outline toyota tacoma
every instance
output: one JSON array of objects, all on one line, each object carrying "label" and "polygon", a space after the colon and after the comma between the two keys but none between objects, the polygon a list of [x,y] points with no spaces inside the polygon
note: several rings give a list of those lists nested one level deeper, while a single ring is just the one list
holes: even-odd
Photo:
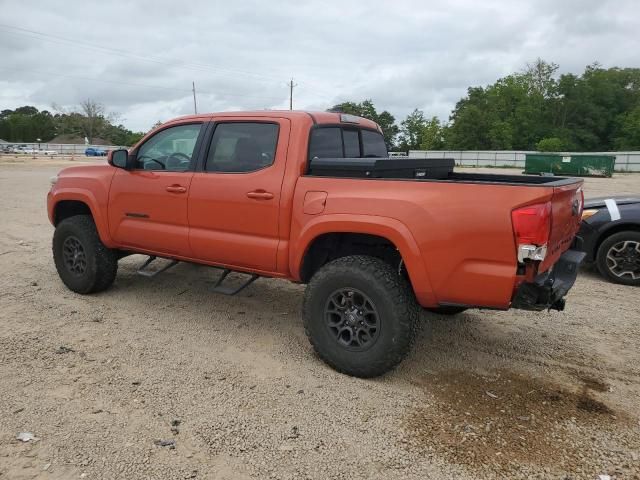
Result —
[{"label": "toyota tacoma", "polygon": [[[233,295],[260,277],[283,278],[306,285],[302,315],[306,333],[319,356],[336,370],[359,377],[373,377],[389,371],[405,357],[412,343],[420,308],[452,315],[469,308],[547,310],[564,308],[564,297],[573,284],[584,253],[574,247],[583,207],[582,179],[455,172],[452,159],[389,158],[380,126],[370,120],[336,112],[263,111],[208,114],[183,117],[162,124],[130,149],[109,152],[106,164],[66,168],[53,178],[48,198],[48,217],[54,226],[53,257],[60,278],[73,292],[88,294],[105,290],[115,281],[119,258],[135,253],[149,256],[138,272],[151,277],[182,261],[222,268],[223,272],[212,291]],[[230,271],[248,274],[240,286],[228,283]],[[152,267],[157,258],[161,268]]]}]

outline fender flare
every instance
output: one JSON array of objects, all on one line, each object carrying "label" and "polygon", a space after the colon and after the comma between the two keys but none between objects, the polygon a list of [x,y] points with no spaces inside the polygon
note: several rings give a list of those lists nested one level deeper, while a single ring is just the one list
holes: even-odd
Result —
[{"label": "fender flare", "polygon": [[425,305],[437,305],[421,252],[410,230],[403,223],[396,219],[382,216],[343,214],[330,214],[316,217],[304,225],[291,246],[289,256],[290,273],[296,281],[300,281],[302,264],[310,247],[320,235],[334,233],[359,233],[380,236],[393,243],[400,253],[410,278],[411,284],[420,304]]},{"label": "fender flare", "polygon": [[63,188],[55,191],[55,193],[49,193],[49,219],[53,225],[55,221],[55,210],[58,204],[63,201],[76,201],[84,203],[89,209],[93,218],[100,239],[104,245],[110,248],[116,247],[109,233],[108,220],[106,217],[106,205],[101,207],[98,200],[92,191],[76,188]]}]

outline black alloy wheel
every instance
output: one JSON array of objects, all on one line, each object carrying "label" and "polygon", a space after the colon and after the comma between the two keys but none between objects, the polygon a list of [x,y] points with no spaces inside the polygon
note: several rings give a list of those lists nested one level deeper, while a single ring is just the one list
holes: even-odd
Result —
[{"label": "black alloy wheel", "polygon": [[365,294],[359,290],[352,288],[343,288],[332,293],[327,301],[325,308],[325,317],[328,329],[333,337],[340,346],[352,351],[363,351],[371,347],[376,341],[380,333],[380,326],[379,315],[373,301]]}]

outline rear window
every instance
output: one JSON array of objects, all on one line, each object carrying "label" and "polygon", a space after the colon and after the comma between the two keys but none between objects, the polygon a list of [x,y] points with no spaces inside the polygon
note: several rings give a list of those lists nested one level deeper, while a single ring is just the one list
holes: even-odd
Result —
[{"label": "rear window", "polygon": [[363,157],[381,157],[383,158],[388,156],[387,148],[383,137],[380,133],[366,130],[361,131],[362,136],[363,152]]},{"label": "rear window", "polygon": [[356,158],[361,156],[359,134],[357,130],[343,130],[343,135],[345,154],[344,156],[347,158]]},{"label": "rear window", "polygon": [[384,158],[388,156],[386,145],[384,141],[384,137],[379,132],[370,130],[363,130],[351,128],[331,127],[313,128],[310,137],[309,158],[345,158],[378,157]]}]

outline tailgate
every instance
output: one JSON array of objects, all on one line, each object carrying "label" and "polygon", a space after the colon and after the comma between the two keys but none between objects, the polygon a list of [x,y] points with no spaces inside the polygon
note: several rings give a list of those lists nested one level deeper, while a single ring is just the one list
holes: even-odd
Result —
[{"label": "tailgate", "polygon": [[556,263],[562,254],[569,249],[575,236],[579,230],[584,201],[582,189],[583,181],[579,179],[575,179],[575,183],[554,187],[554,192],[552,197],[551,226],[550,238],[548,243],[547,254],[544,260],[540,265],[539,272],[543,272]]}]

